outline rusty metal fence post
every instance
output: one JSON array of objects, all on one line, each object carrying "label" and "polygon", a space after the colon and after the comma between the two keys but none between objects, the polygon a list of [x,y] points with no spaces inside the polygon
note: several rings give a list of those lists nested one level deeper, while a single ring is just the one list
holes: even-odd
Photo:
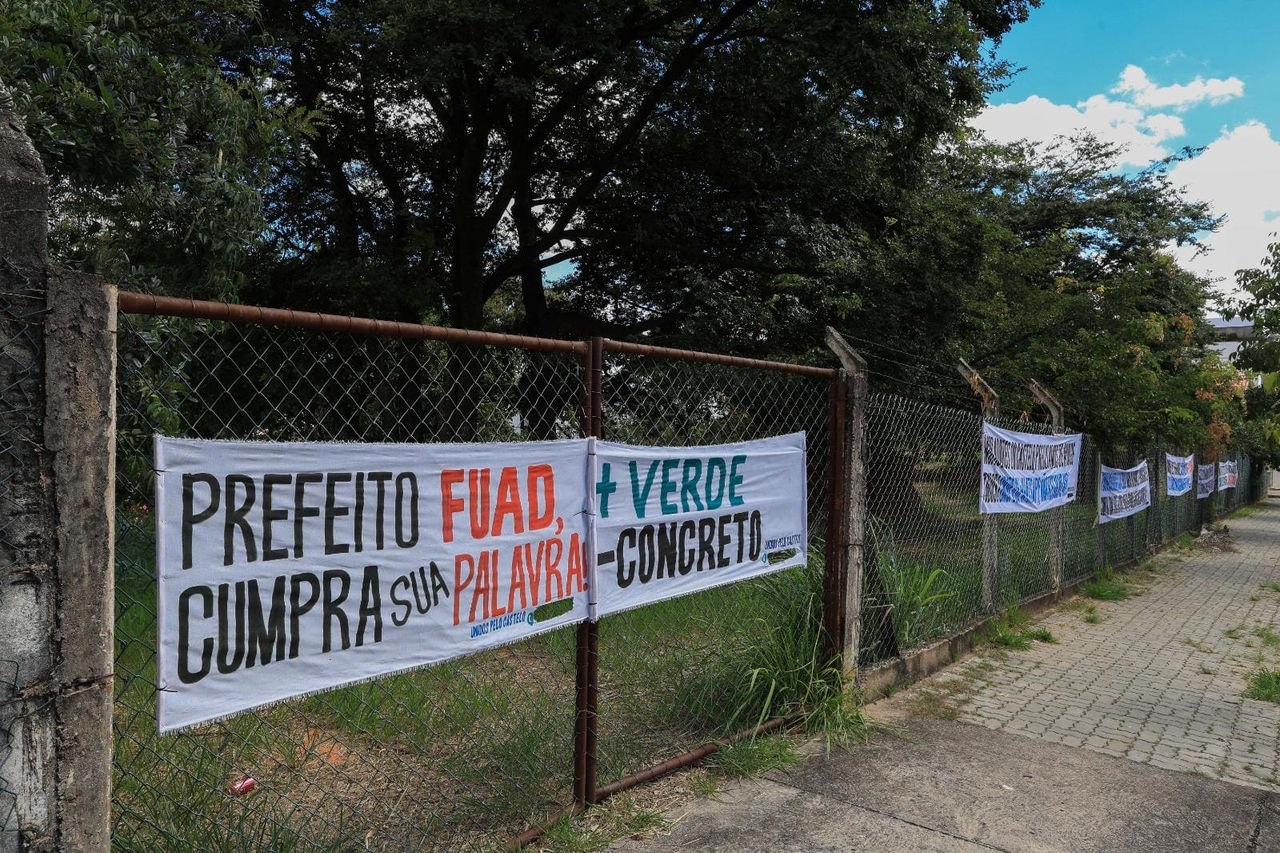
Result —
[{"label": "rusty metal fence post", "polygon": [[[594,804],[598,801],[597,776],[598,734],[599,638],[598,623],[588,620],[579,625],[577,635],[577,669],[574,796],[576,805]],[[602,438],[603,356],[603,338],[595,337],[590,340],[585,362],[585,434],[591,437]]]}]

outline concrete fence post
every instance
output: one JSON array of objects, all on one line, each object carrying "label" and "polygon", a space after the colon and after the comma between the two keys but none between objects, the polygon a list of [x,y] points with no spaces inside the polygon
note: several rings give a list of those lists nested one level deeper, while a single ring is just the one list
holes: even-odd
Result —
[{"label": "concrete fence post", "polygon": [[[983,582],[982,593],[984,610],[989,613],[996,612],[998,600],[999,553],[998,516],[986,513],[983,517]],[[971,367],[964,359],[959,359],[958,369],[962,377],[967,381],[974,392],[981,399],[983,421],[995,423],[999,420],[999,394],[985,382],[977,370]],[[982,437],[980,433],[978,446],[982,446]],[[981,477],[978,488],[982,488]]]},{"label": "concrete fence post", "polygon": [[843,671],[848,675],[856,674],[861,640],[861,621],[864,568],[864,543],[866,519],[866,484],[864,463],[866,434],[868,379],[866,362],[835,329],[826,327],[826,343],[840,360],[845,373],[843,465],[843,544],[844,548],[843,623],[839,639]]},{"label": "concrete fence post", "polygon": [[114,292],[94,277],[49,270],[47,259],[48,186],[39,159],[16,116],[8,93],[0,86],[0,380],[4,389],[0,418],[0,676],[0,850],[108,850],[110,842],[114,488]]},{"label": "concrete fence post", "polygon": [[[1049,511],[1050,543],[1051,592],[1056,597],[1060,595],[1064,558],[1064,547],[1065,507],[1057,507]],[[1062,436],[1065,432],[1064,410],[1057,398],[1039,383],[1033,379],[1028,381],[1028,387],[1035,398],[1050,411],[1052,428],[1054,436]]]}]

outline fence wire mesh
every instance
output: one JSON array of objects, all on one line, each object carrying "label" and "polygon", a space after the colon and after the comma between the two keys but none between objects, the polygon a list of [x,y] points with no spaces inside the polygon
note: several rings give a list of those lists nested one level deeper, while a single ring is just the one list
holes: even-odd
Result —
[{"label": "fence wire mesh", "polygon": [[[155,587],[151,436],[297,441],[464,442],[576,437],[586,429],[586,373],[580,353],[439,342],[125,313],[119,327],[114,840],[119,849],[489,849],[573,801],[576,636],[569,628],[437,666],[293,701],[165,737],[156,734]],[[605,789],[672,757],[801,703],[819,653],[831,460],[829,378],[605,348],[601,392],[602,432],[610,440],[649,445],[710,445],[804,430],[808,436],[809,566],[604,618],[598,626],[599,662],[596,779]],[[1062,509],[1036,515],[984,517],[978,513],[981,419],[977,414],[888,395],[872,395],[865,414],[866,527],[859,664],[870,667],[972,626],[1001,609],[1055,589],[1053,542],[1060,542],[1062,585],[1131,559],[1260,495],[1266,478],[1240,459],[1238,485],[1203,499],[1163,496],[1164,447],[1148,454],[1154,505],[1129,519],[1097,525],[1098,453],[1085,435],[1077,500]],[[258,783],[251,797],[234,794],[229,784],[248,775]],[[1046,432],[1045,426],[1008,421],[1008,428]]]},{"label": "fence wire mesh", "polygon": [[[575,355],[166,318],[123,315],[119,328],[114,841],[120,849],[460,849],[492,846],[571,801],[574,712],[574,637],[571,628],[430,668],[321,694],[164,737],[156,734],[155,564],[151,456],[152,434],[199,438],[381,442],[484,441],[578,436],[582,403],[582,371]],[[252,795],[234,796],[228,784],[246,775],[257,781]]]},{"label": "fence wire mesh", "polygon": [[[1264,479],[1248,459],[1238,454],[1223,459],[1237,462],[1239,484],[1198,501],[1193,492],[1172,498],[1165,493],[1166,452],[1181,455],[1163,445],[1141,455],[1111,454],[1104,460],[1112,467],[1129,467],[1145,459],[1148,464],[1152,506],[1130,517],[1098,524],[1099,451],[1090,436],[1083,435],[1077,496],[1071,504],[1047,512],[983,516],[978,513],[982,418],[975,413],[878,393],[869,397],[866,423],[867,547],[863,580],[861,666],[875,666],[972,626],[1004,609],[1054,591],[1054,526],[1062,555],[1059,585],[1069,585],[1137,559],[1185,533],[1195,533],[1218,516],[1261,497]],[[1042,434],[1052,432],[1045,424],[1005,418],[997,423],[1005,429]],[[997,569],[984,590],[984,562],[992,559]]]},{"label": "fence wire mesh", "polygon": [[764,702],[770,685],[751,675],[756,671],[782,672],[814,660],[822,614],[822,581],[828,500],[828,378],[806,377],[767,370],[606,353],[603,383],[603,438],[626,443],[665,446],[721,444],[801,431],[807,432],[809,565],[604,618],[599,624],[600,673],[598,778],[605,785],[733,731],[755,725],[799,698],[778,682],[773,705]]}]

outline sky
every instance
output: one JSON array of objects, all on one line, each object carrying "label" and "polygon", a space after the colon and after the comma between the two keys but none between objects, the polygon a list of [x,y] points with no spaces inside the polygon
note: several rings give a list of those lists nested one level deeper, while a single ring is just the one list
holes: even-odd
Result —
[{"label": "sky", "polygon": [[996,56],[1022,69],[1004,90],[994,94],[974,124],[993,140],[1046,140],[1084,128],[1127,147],[1120,168],[1130,172],[1188,146],[1204,148],[1196,158],[1174,165],[1169,177],[1191,198],[1208,202],[1216,213],[1227,217],[1217,233],[1204,237],[1210,251],[1194,258],[1189,250],[1173,250],[1183,265],[1216,281],[1219,289],[1238,296],[1234,275],[1236,269],[1259,266],[1280,227],[1280,4],[1272,0],[1046,0],[1023,24],[1016,25],[996,49]]}]

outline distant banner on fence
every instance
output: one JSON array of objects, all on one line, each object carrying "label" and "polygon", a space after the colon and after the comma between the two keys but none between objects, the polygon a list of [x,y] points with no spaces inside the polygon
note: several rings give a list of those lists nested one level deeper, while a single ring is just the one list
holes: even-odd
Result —
[{"label": "distant banner on fence", "polygon": [[1037,512],[1070,503],[1076,496],[1082,435],[1078,434],[1063,436],[1049,436],[1004,430],[984,422],[982,456],[982,487],[980,493],[980,513]]},{"label": "distant banner on fence", "polygon": [[1166,454],[1166,495],[1171,496],[1178,496],[1191,492],[1194,468],[1194,455],[1180,457]]},{"label": "distant banner on fence", "polygon": [[158,544],[158,722],[164,733],[268,703],[460,656],[580,621],[587,617],[588,440],[502,444],[425,445],[234,442],[179,440],[156,437]]},{"label": "distant banner on fence", "polygon": [[1148,465],[1145,460],[1132,468],[1122,469],[1101,466],[1099,485],[1099,523],[1105,523],[1136,514],[1150,506],[1151,500]]},{"label": "distant banner on fence", "polygon": [[1236,462],[1220,462],[1218,465],[1218,471],[1217,490],[1222,491],[1228,489],[1235,488],[1238,483],[1238,468]]},{"label": "distant banner on fence", "polygon": [[595,441],[595,538],[596,566],[595,613],[596,617],[804,564],[807,550],[806,450],[804,432],[762,440],[713,446],[654,448]]},{"label": "distant banner on fence", "polygon": [[1215,479],[1216,467],[1214,463],[1209,464],[1196,466],[1197,475],[1197,486],[1196,495],[1197,499],[1201,499],[1209,497],[1215,492]]}]

